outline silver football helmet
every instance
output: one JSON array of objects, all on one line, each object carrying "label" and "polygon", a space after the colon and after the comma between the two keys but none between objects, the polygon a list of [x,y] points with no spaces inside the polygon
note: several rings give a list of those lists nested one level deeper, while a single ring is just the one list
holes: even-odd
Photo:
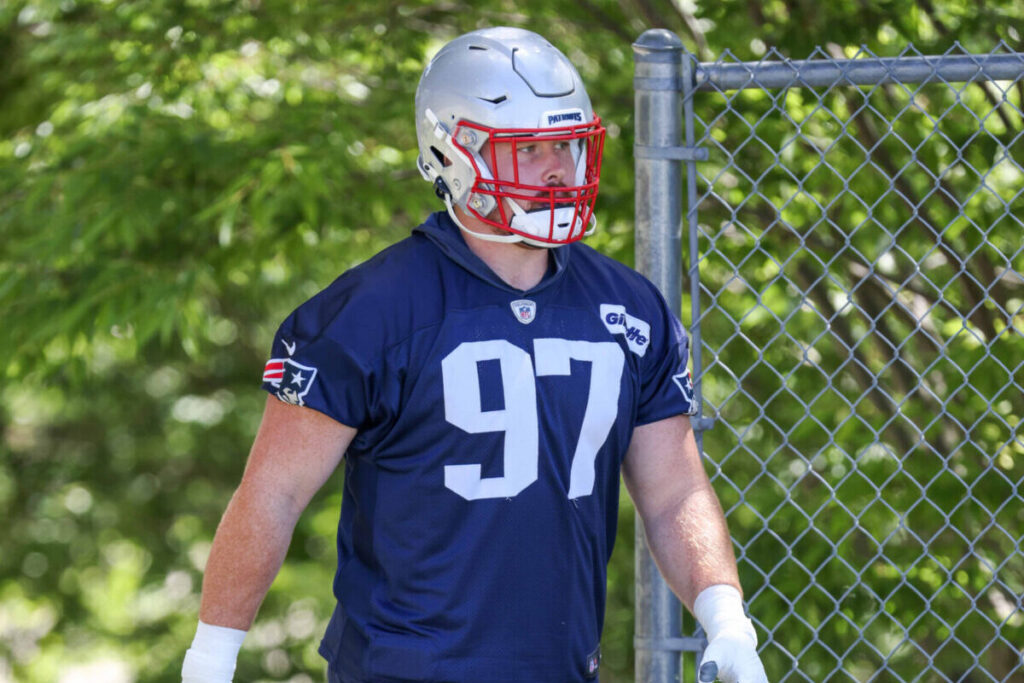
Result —
[{"label": "silver football helmet", "polygon": [[[597,194],[605,131],[595,114],[578,73],[566,56],[538,34],[523,29],[502,27],[468,32],[445,45],[426,66],[417,88],[415,104],[419,150],[418,168],[447,206],[450,215],[462,229],[484,239],[505,242],[523,241],[537,246],[551,247],[575,241],[590,233],[596,224],[592,211]],[[572,177],[548,182],[520,178],[517,152],[539,141],[555,144],[562,153],[571,152]],[[468,230],[455,213],[456,205],[484,223],[503,229],[499,235]]]}]

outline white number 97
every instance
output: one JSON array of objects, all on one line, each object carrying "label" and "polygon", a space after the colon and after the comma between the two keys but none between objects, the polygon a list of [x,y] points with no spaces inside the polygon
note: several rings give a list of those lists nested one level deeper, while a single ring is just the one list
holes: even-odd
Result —
[{"label": "white number 97", "polygon": [[[528,352],[504,340],[462,343],[442,360],[442,372],[446,421],[468,433],[504,432],[503,476],[482,478],[480,464],[445,465],[445,486],[467,500],[515,496],[537,479],[539,454],[538,420],[535,376],[569,376],[572,359],[591,363],[591,378],[584,417],[572,461],[568,497],[572,499],[592,493],[595,479],[595,459],[616,418],[624,358],[621,347],[616,342],[592,342],[546,338],[534,340],[535,370]],[[477,363],[488,360],[499,361],[504,403],[504,409],[482,411]]]}]

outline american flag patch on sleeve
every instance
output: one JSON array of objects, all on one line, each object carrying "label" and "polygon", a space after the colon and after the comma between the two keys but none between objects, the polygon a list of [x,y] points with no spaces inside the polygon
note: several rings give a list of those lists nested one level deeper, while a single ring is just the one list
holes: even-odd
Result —
[{"label": "american flag patch on sleeve", "polygon": [[265,366],[263,376],[263,382],[269,382],[275,385],[280,384],[284,374],[284,363],[283,359],[270,359]]}]

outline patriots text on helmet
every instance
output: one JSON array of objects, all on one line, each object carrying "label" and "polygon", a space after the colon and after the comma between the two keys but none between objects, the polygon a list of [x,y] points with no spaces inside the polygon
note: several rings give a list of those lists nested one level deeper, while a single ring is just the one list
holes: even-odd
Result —
[{"label": "patriots text on helmet", "polygon": [[582,112],[575,112],[551,114],[547,115],[547,123],[549,126],[567,121],[582,123],[583,121],[583,117]]}]

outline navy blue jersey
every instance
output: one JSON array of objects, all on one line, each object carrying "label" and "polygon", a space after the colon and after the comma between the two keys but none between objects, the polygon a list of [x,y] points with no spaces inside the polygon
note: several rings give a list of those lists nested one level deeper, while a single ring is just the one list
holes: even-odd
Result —
[{"label": "navy blue jersey", "polygon": [[263,387],[282,400],[314,409],[359,430],[347,453],[334,594],[339,601],[320,649],[342,681],[581,681],[594,678],[605,603],[606,570],[616,530],[620,466],[635,426],[693,411],[686,333],[655,288],[639,274],[579,243],[552,250],[550,271],[536,288],[524,292],[508,286],[469,250],[449,216],[437,212],[407,238],[345,274],[290,315],[277,333]]}]

